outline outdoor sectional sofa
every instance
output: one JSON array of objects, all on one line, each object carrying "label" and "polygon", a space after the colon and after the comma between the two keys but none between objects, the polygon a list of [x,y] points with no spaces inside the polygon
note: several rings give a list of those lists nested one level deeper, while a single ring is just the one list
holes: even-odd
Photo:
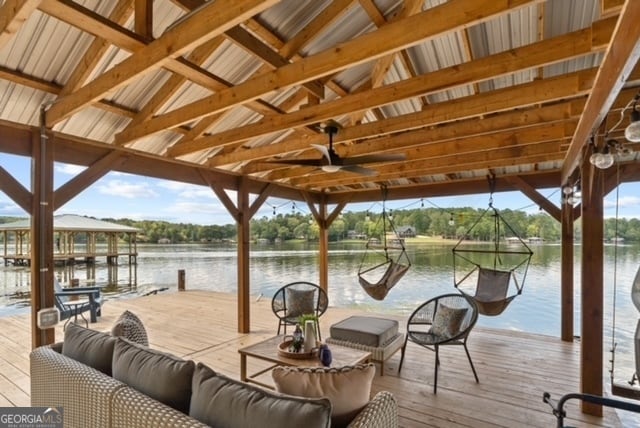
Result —
[{"label": "outdoor sectional sofa", "polygon": [[[310,428],[331,426],[331,403],[326,398],[310,399],[285,395],[246,384],[216,373],[204,364],[178,358],[132,342],[123,338],[69,324],[63,343],[35,348],[30,355],[31,405],[41,407],[63,407],[64,427],[199,427],[214,426],[237,427],[261,426],[268,427],[300,427]],[[366,405],[350,423],[348,427],[397,427],[397,403],[389,392],[381,391]]]}]

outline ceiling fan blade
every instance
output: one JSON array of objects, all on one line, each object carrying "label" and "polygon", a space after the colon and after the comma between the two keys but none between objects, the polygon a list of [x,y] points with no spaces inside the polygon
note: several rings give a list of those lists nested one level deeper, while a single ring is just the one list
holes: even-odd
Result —
[{"label": "ceiling fan blade", "polygon": [[406,154],[372,154],[368,155],[357,156],[345,158],[341,158],[342,165],[356,165],[370,163],[384,162],[401,161],[406,159]]},{"label": "ceiling fan blade", "polygon": [[311,144],[311,146],[322,153],[323,157],[327,160],[330,165],[331,163],[331,156],[328,148],[322,145],[315,144]]},{"label": "ceiling fan blade", "polygon": [[378,172],[372,169],[359,166],[355,165],[347,165],[341,167],[340,170],[367,176],[374,176],[378,175]]}]

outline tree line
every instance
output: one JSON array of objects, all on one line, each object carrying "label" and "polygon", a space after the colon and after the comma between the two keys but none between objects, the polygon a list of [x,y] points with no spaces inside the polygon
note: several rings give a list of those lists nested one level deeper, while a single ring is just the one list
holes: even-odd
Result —
[{"label": "tree line", "polygon": [[[486,210],[465,207],[448,209],[426,208],[395,210],[387,210],[386,214],[395,228],[412,227],[417,235],[455,239],[465,236],[469,239],[484,241],[491,239],[494,228],[494,217],[489,213],[469,231]],[[110,221],[136,227],[144,232],[140,235],[141,241],[156,242],[163,237],[174,243],[183,242],[212,242],[236,239],[236,225],[199,225],[148,220],[140,221],[125,219],[103,219]],[[318,241],[320,229],[309,213],[293,212],[258,218],[250,220],[250,230],[252,241],[262,240],[270,242],[294,240]],[[561,224],[545,212],[530,214],[520,210],[500,210],[500,215],[519,238],[539,238],[545,241],[559,241],[561,237]],[[354,236],[363,237],[382,237],[384,228],[389,233],[389,222],[381,221],[382,212],[355,212],[345,211],[334,221],[328,231],[330,241],[340,241]],[[640,241],[640,219],[617,219],[609,218],[604,221],[604,235],[606,240],[613,240],[616,236],[627,241]],[[575,224],[574,237],[581,238],[581,224],[577,220]],[[512,235],[507,231],[502,231],[505,237]]]},{"label": "tree line", "polygon": [[[491,239],[494,228],[493,215],[487,215],[469,231],[485,210],[467,207],[446,209],[430,208],[386,210],[387,217],[395,229],[410,227],[419,235],[455,239],[465,236],[469,239],[484,241]],[[137,241],[155,243],[162,239],[175,243],[234,241],[237,233],[235,224],[217,225],[200,225],[188,223],[174,223],[156,220],[133,220],[125,218],[104,218],[100,220],[131,226],[140,229]],[[251,239],[269,242],[292,240],[318,241],[320,228],[309,214],[298,212],[275,214],[251,220]],[[354,212],[346,211],[335,220],[329,229],[329,241],[344,240],[356,236],[360,238],[382,237],[384,229],[389,232],[389,222],[381,221],[382,212]],[[520,210],[500,210],[500,215],[520,238],[539,238],[545,241],[559,241],[561,236],[561,224],[544,212],[529,214]],[[640,241],[640,219],[621,219],[609,218],[604,220],[604,238],[610,241],[617,237],[627,241],[635,242]],[[580,221],[575,222],[574,236],[579,239],[581,235]],[[0,224],[21,219],[14,217],[0,217]],[[505,238],[510,235],[509,231],[503,231]]]}]

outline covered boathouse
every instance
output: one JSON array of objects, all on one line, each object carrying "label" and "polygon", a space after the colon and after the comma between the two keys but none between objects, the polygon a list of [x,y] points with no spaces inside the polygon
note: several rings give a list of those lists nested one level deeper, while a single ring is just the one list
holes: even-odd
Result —
[{"label": "covered boathouse", "polygon": [[[127,257],[128,263],[135,264],[137,257],[137,234],[141,231],[133,227],[100,220],[85,216],[66,214],[54,216],[53,221],[54,244],[53,255],[54,262],[58,264],[74,264],[79,262],[92,263],[99,257],[105,257],[108,264],[113,265],[118,264],[118,258],[122,256]],[[15,222],[0,224],[0,233],[2,237],[3,258],[5,266],[9,264],[31,266],[31,252],[32,240],[30,219],[23,219]]]}]

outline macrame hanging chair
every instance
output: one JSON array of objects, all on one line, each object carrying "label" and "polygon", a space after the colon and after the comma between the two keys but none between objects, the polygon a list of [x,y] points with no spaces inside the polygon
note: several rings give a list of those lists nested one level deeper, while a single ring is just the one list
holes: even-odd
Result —
[{"label": "macrame hanging chair", "polygon": [[383,300],[389,292],[399,281],[403,277],[410,267],[411,263],[406,251],[403,238],[399,236],[393,224],[391,214],[387,214],[384,202],[386,198],[386,189],[383,189],[383,207],[382,214],[378,219],[375,230],[379,230],[380,225],[382,233],[380,238],[372,236],[367,242],[358,272],[359,283],[366,293],[375,300]]},{"label": "macrame hanging chair", "polygon": [[[491,196],[488,208],[483,212],[461,238],[453,248],[454,286],[461,292],[474,300],[481,315],[494,316],[501,314],[508,306],[515,297],[522,293],[527,272],[533,252],[504,219],[493,205]],[[469,241],[476,228],[485,227],[489,230],[486,219],[492,219],[490,236],[486,236],[492,244],[489,248],[478,243]],[[493,183],[491,178],[491,193],[493,193]]]}]

